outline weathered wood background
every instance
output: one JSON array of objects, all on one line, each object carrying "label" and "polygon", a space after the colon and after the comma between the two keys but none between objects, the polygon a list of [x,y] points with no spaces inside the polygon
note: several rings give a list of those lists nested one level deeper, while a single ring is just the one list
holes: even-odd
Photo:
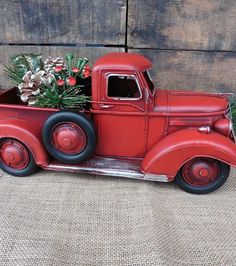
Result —
[{"label": "weathered wood background", "polygon": [[236,91],[236,1],[231,0],[109,0],[18,0],[0,1],[0,84],[5,87],[10,85],[2,70],[2,66],[7,62],[8,57],[14,54],[24,52],[42,53],[45,58],[49,55],[56,56],[64,55],[69,51],[74,51],[75,55],[88,56],[92,64],[101,55],[111,51],[124,51],[142,53],[152,60],[154,67],[152,73],[155,82],[161,89],[175,89],[221,91]]}]

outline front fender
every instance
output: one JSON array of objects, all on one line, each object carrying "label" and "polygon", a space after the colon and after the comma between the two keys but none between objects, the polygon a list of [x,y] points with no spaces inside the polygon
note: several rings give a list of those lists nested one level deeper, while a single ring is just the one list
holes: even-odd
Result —
[{"label": "front fender", "polygon": [[183,164],[191,159],[195,157],[210,157],[224,162],[235,167],[236,167],[236,145],[228,138],[218,133],[213,131],[209,134],[201,133],[196,129],[192,128],[190,129],[184,129],[170,134],[154,145],[151,149],[146,155],[141,165],[142,170],[146,173],[149,173],[161,175],[166,175],[170,181],[174,179],[177,173]]},{"label": "front fender", "polygon": [[0,138],[13,138],[17,139],[26,145],[29,149],[31,151],[36,163],[39,165],[43,165],[47,163],[48,161],[48,155],[43,146],[41,142],[41,128],[39,125],[35,124],[34,125],[26,120],[14,118],[9,118],[11,119],[4,119],[0,120]]}]

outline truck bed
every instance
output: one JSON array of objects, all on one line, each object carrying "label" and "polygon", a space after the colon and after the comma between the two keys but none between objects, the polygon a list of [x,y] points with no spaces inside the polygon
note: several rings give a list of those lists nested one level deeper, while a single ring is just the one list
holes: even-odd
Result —
[{"label": "truck bed", "polygon": [[24,105],[26,104],[22,102],[19,95],[18,90],[16,87],[12,87],[14,88],[6,89],[0,88],[0,104],[4,103],[7,104],[13,104]]},{"label": "truck bed", "polygon": [[32,107],[21,101],[18,91],[18,90],[15,86],[14,88],[8,89],[1,89],[0,92],[0,119],[12,118],[16,118],[20,120],[25,120],[33,125],[38,127],[39,130],[41,130],[44,123],[49,116],[53,113],[59,110],[59,109],[46,108]]}]

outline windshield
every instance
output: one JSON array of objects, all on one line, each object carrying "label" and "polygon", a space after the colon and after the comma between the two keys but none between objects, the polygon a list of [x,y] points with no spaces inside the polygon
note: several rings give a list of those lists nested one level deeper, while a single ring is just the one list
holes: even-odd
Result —
[{"label": "windshield", "polygon": [[151,77],[148,71],[144,71],[143,74],[145,79],[152,94],[154,93],[154,85],[152,81]]}]

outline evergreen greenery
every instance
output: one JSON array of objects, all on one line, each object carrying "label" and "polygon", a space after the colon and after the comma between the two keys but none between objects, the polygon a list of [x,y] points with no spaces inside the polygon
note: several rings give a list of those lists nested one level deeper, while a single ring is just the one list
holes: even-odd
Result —
[{"label": "evergreen greenery", "polygon": [[34,54],[22,54],[11,57],[8,63],[5,67],[6,72],[14,85],[18,87],[20,96],[22,100],[30,105],[48,108],[52,108],[83,109],[90,98],[82,92],[85,87],[83,82],[81,83],[83,80],[90,77],[91,73],[87,58],[74,58],[74,54],[70,53],[66,55],[66,60],[64,64],[63,58],[53,58],[49,57],[44,63],[42,60],[42,56]]},{"label": "evergreen greenery", "polygon": [[22,79],[26,73],[26,72],[30,71],[33,73],[43,69],[43,64],[42,57],[41,55],[31,54],[23,54],[19,55],[16,55],[11,57],[8,64],[6,65],[5,66],[5,72],[7,73],[11,80],[14,85],[18,86],[22,81]]},{"label": "evergreen greenery", "polygon": [[235,132],[236,128],[236,96],[235,96],[230,99],[231,111],[232,115],[232,119],[234,130]]},{"label": "evergreen greenery", "polygon": [[62,89],[58,87],[54,82],[52,85],[46,85],[44,84],[40,86],[41,93],[40,94],[36,96],[34,105],[41,107],[67,109],[82,109],[89,100],[91,98],[81,94],[80,95],[80,90],[77,86],[70,89],[66,89],[65,87]]}]

